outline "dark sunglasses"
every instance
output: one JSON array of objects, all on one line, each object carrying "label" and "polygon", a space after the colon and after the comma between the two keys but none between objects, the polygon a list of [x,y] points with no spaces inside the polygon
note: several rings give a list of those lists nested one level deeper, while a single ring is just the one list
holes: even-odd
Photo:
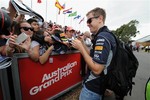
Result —
[{"label": "dark sunglasses", "polygon": [[20,29],[25,29],[23,30],[28,31],[30,28],[31,31],[35,30],[31,27],[20,27]]},{"label": "dark sunglasses", "polygon": [[95,16],[97,17],[92,17],[87,20],[87,22],[89,25],[92,21],[92,19],[97,18],[100,16]]}]

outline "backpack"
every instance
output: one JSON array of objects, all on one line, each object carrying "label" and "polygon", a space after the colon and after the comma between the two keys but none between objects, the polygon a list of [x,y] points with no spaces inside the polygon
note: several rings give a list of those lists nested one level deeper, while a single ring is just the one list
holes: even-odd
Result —
[{"label": "backpack", "polygon": [[120,97],[124,97],[125,96],[129,93],[131,95],[132,88],[132,85],[136,84],[133,81],[134,76],[135,77],[137,69],[138,69],[139,63],[137,59],[128,45],[124,43],[117,39],[113,33],[109,33],[113,35],[116,41],[117,45],[116,49],[116,53],[113,57],[109,67],[111,68],[108,70],[108,74],[106,76],[107,83],[106,88],[111,90],[115,92],[114,93]]},{"label": "backpack", "polygon": [[[139,63],[137,59],[128,45],[124,43],[117,39],[115,35],[106,28],[106,26],[104,26],[101,30],[101,31],[99,29],[98,33],[101,32],[105,32],[109,33],[115,38],[117,46],[116,49],[116,53],[115,53],[109,66],[109,69],[107,69],[107,73],[106,75],[103,73],[99,74],[101,75],[101,77],[105,78],[103,84],[105,84],[105,86],[103,88],[112,90],[116,95],[123,98],[125,96],[129,93],[131,96],[132,87],[135,83],[133,82],[133,78],[135,77],[137,69],[138,69]],[[93,44],[94,47],[95,43],[95,41]],[[98,37],[99,35],[97,33],[97,35]]]}]

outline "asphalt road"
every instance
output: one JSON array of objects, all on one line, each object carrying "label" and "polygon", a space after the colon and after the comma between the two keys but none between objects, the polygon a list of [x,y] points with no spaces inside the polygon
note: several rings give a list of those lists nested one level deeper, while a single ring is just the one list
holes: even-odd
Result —
[{"label": "asphalt road", "polygon": [[[144,52],[145,51],[140,51],[138,52],[134,51],[134,53],[139,61],[139,67],[137,71],[136,76],[134,79],[135,85],[133,87],[132,91],[132,95],[130,96],[126,96],[124,100],[145,100],[145,85],[147,81],[150,76],[150,53]],[[115,100],[115,97],[113,96],[108,96],[110,97],[105,97],[105,100]]]},{"label": "asphalt road", "polygon": [[[150,53],[147,53],[143,51],[138,52],[134,51],[134,53],[137,58],[139,62],[139,67],[137,71],[136,76],[133,81],[135,82],[135,85],[133,85],[132,93],[130,97],[129,95],[124,98],[124,100],[145,100],[145,86],[147,81],[150,76]],[[55,100],[78,100],[78,97],[81,89],[81,85],[80,87],[77,87],[77,89],[72,91],[73,92],[69,92],[57,99]],[[113,95],[109,96],[108,96],[103,99],[105,100],[115,100],[115,96]]]}]

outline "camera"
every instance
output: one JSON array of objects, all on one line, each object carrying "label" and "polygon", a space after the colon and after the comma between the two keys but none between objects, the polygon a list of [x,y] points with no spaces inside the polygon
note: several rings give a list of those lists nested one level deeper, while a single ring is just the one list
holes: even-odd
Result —
[{"label": "camera", "polygon": [[16,42],[18,44],[19,44],[25,41],[28,37],[29,36],[24,33],[22,33],[17,37]]}]

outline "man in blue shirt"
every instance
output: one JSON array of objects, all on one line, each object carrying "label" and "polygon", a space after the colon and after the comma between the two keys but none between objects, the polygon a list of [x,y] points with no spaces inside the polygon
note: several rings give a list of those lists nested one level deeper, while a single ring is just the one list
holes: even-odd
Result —
[{"label": "man in blue shirt", "polygon": [[103,84],[104,79],[104,75],[102,74],[107,74],[107,70],[109,69],[109,65],[115,52],[116,46],[115,38],[109,33],[109,29],[103,24],[105,24],[106,14],[104,9],[98,7],[94,9],[93,9],[86,14],[87,18],[87,26],[89,27],[90,31],[92,34],[94,36],[92,41],[93,45],[92,49],[89,52],[88,49],[82,40],[76,39],[72,42],[72,46],[80,51],[84,59],[88,66],[88,70],[87,75],[83,83],[83,87],[80,94],[79,100],[102,100],[102,97],[106,88],[105,89],[105,84]]}]

